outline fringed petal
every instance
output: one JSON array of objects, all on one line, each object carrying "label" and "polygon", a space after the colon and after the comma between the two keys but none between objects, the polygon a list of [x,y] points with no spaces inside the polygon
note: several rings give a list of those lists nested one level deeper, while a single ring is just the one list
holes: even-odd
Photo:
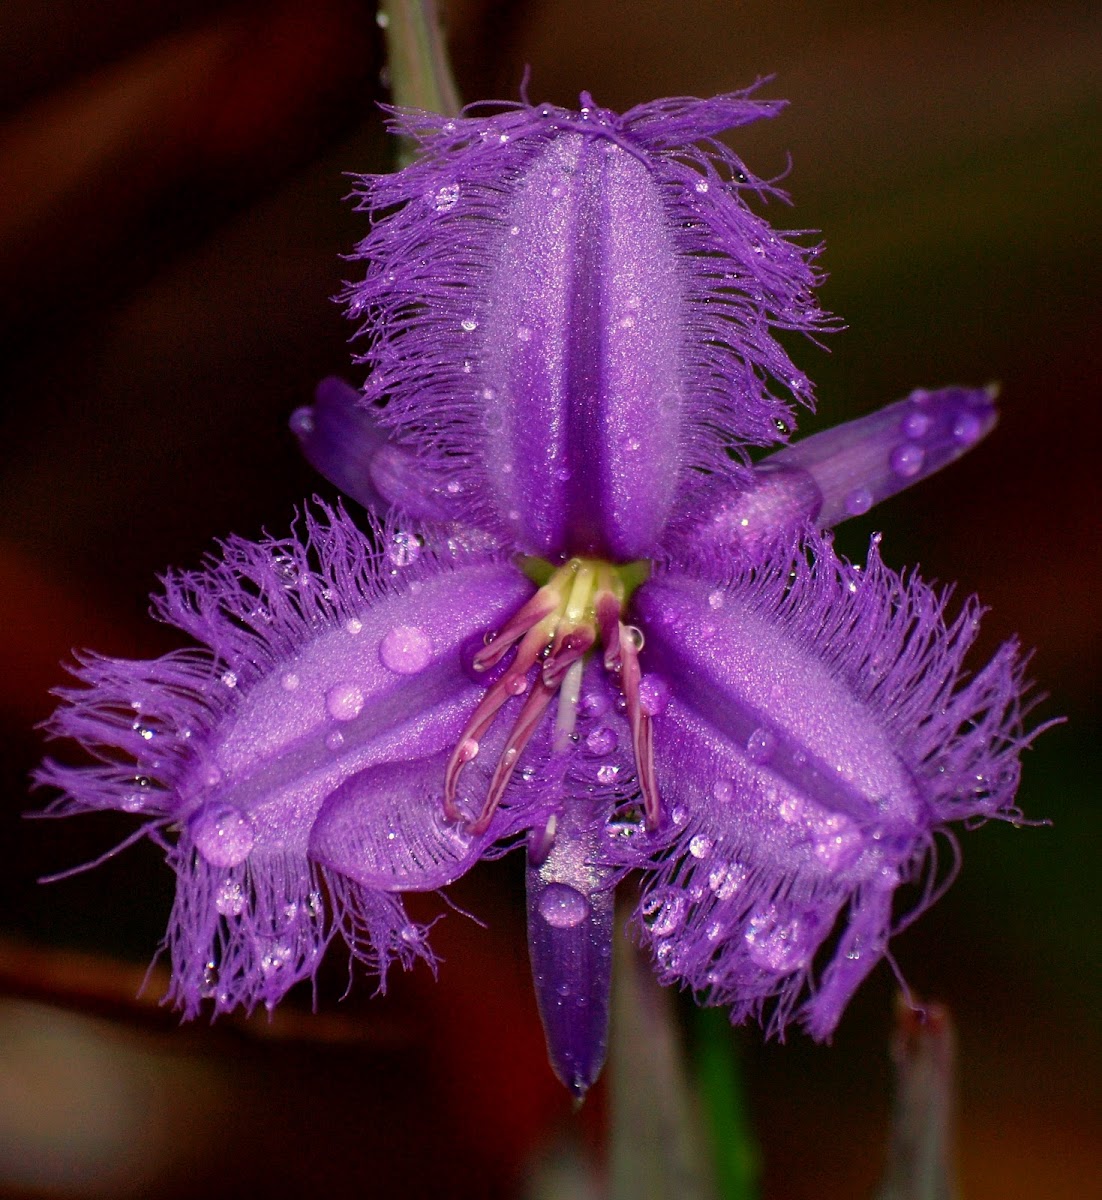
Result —
[{"label": "fringed petal", "polygon": [[812,297],[814,252],[775,232],[748,208],[744,197],[774,192],[713,138],[721,129],[774,114],[778,106],[737,94],[708,101],[682,100],[638,108],[622,118],[583,99],[580,111],[520,105],[490,115],[480,107],[451,120],[413,112],[397,116],[396,131],[421,140],[422,158],[398,174],[363,178],[360,205],[375,216],[375,227],[356,252],[368,262],[367,276],[344,296],[367,341],[366,403],[386,402],[381,417],[442,485],[445,478],[468,524],[495,529],[526,552],[550,556],[565,551],[629,559],[650,552],[670,513],[699,480],[696,468],[719,469],[733,446],[770,443],[792,418],[785,394],[810,403],[811,387],[772,335],[773,328],[815,330],[827,324]]},{"label": "fringed petal", "polygon": [[946,598],[913,576],[908,580],[884,568],[874,544],[864,571],[837,559],[828,544],[816,541],[756,569],[744,564],[658,573],[635,597],[648,666],[665,680],[671,699],[654,725],[659,782],[665,800],[688,815],[667,846],[649,852],[655,869],[637,916],[663,979],[689,985],[711,1003],[728,1005],[735,1020],[766,1012],[773,1032],[798,1019],[818,1038],[830,1036],[853,989],[882,955],[893,926],[892,898],[897,886],[929,869],[935,836],[954,820],[989,817],[1018,818],[1013,806],[1023,734],[1021,666],[1014,645],[1004,646],[984,669],[969,679],[962,663],[978,627],[978,607],[969,600],[954,620],[945,619]]},{"label": "fringed petal", "polygon": [[[168,939],[174,970],[172,998],[191,1016],[208,996],[217,1010],[273,1002],[296,981],[312,974],[333,932],[341,931],[358,955],[382,973],[390,960],[432,956],[396,897],[365,869],[358,878],[351,862],[321,863],[309,855],[311,828],[331,796],[346,797],[368,773],[389,768],[400,781],[404,765],[446,752],[480,690],[465,667],[464,645],[521,603],[532,587],[513,566],[488,553],[426,544],[421,534],[388,526],[366,539],[343,513],[324,508],[305,517],[305,540],[228,541],[202,572],[169,576],[156,609],[163,618],[194,636],[204,647],[145,663],[89,658],[74,670],[84,688],[67,689],[50,726],[53,735],[74,738],[101,763],[84,767],[47,762],[38,781],[62,789],[58,812],[113,808],[148,814],[150,832],[172,825],[181,830],[169,858],[178,875],[177,899]],[[360,846],[372,845],[377,873],[383,869],[387,829],[362,829]],[[396,875],[411,847],[393,850],[388,869]],[[391,820],[398,800],[393,794],[375,819]],[[452,860],[449,878],[474,861],[468,856]]]}]

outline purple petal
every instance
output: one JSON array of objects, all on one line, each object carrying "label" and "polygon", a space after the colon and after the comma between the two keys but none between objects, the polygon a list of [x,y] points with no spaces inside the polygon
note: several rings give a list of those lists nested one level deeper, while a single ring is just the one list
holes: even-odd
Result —
[{"label": "purple petal", "polygon": [[558,1078],[578,1097],[584,1096],[601,1071],[606,1055],[612,952],[614,870],[596,865],[601,855],[606,811],[580,795],[567,796],[560,812],[551,816],[546,831],[536,831],[536,849],[529,849],[527,882],[528,940],[537,1002],[545,1032],[551,1064]]},{"label": "purple petal", "polygon": [[645,106],[622,118],[587,102],[575,113],[545,105],[448,120],[413,113],[397,120],[398,131],[422,139],[423,158],[401,173],[363,180],[363,205],[379,218],[358,252],[369,261],[366,279],[348,289],[349,310],[369,339],[367,401],[388,400],[382,419],[456,487],[466,523],[494,528],[531,554],[598,553],[625,560],[650,552],[680,492],[694,485],[697,469],[726,463],[728,446],[776,440],[776,422],[791,414],[769,383],[807,402],[811,385],[793,366],[769,330],[822,328],[824,319],[812,300],[811,252],[788,242],[748,210],[742,193],[771,191],[711,137],[722,128],[772,114],[777,108],[740,95]]},{"label": "purple petal", "polygon": [[[648,666],[665,680],[671,693],[667,708],[654,726],[663,801],[684,815],[673,852],[663,852],[639,913],[663,980],[685,982],[741,1019],[773,1002],[771,1027],[778,1031],[795,1016],[818,1038],[829,1036],[854,988],[882,955],[891,929],[891,898],[896,887],[929,864],[934,835],[955,819],[1017,815],[1012,806],[1022,745],[1020,664],[1011,644],[970,680],[961,665],[978,627],[976,604],[970,601],[951,624],[944,620],[945,599],[915,578],[906,581],[883,567],[874,547],[864,572],[837,560],[825,544],[815,543],[810,558],[792,553],[757,571],[745,565],[730,569],[720,587],[687,574],[661,573],[636,595]],[[824,944],[830,949],[818,979],[812,965]]]},{"label": "purple petal", "polygon": [[810,524],[825,530],[868,509],[956,460],[990,432],[997,420],[994,389],[947,388],[932,392],[922,390],[875,413],[819,433],[776,452],[739,477],[724,476],[708,484],[692,497],[692,506],[666,538],[671,547],[690,538],[700,547],[732,548],[759,560],[777,540],[799,532]]},{"label": "purple petal", "polygon": [[[446,752],[419,760],[382,763],[351,776],[327,797],[311,829],[310,858],[366,887],[386,891],[433,890],[453,881],[478,860],[499,836],[494,824],[486,833],[473,838],[464,823],[448,821],[444,816],[443,791]],[[485,793],[486,776],[470,771],[462,779],[469,793],[476,787]],[[477,812],[482,799],[468,796],[465,811]]]},{"label": "purple petal", "polygon": [[377,514],[395,506],[412,520],[453,521],[460,515],[447,489],[447,480],[429,471],[413,452],[398,445],[392,432],[380,423],[380,411],[367,404],[359,392],[339,379],[332,377],[322,380],[317,386],[314,405],[295,410],[289,425],[299,441],[303,453],[312,466],[343,493]]},{"label": "purple petal", "polygon": [[[377,530],[377,551],[344,515],[322,508],[322,519],[307,514],[305,545],[293,539],[256,544],[232,538],[202,573],[168,576],[157,611],[206,647],[149,662],[89,659],[75,672],[85,687],[68,690],[51,726],[53,734],[77,739],[101,764],[80,768],[47,762],[38,778],[64,791],[60,812],[112,807],[149,814],[151,833],[171,824],[182,828],[169,860],[178,872],[177,898],[169,938],[173,961],[173,997],[190,1016],[208,996],[217,1009],[273,1002],[296,980],[314,972],[325,944],[337,929],[381,972],[391,958],[431,957],[420,932],[408,922],[399,901],[368,885],[322,873],[308,855],[311,827],[331,794],[347,796],[370,769],[438,756],[449,748],[479,690],[463,669],[460,647],[474,633],[493,626],[532,591],[513,566],[487,556],[427,548],[419,537],[397,544],[394,526]],[[360,834],[364,846],[386,834],[374,828]],[[334,898],[331,914],[319,900],[328,889]],[[403,869],[397,855],[389,864],[392,876]]]}]

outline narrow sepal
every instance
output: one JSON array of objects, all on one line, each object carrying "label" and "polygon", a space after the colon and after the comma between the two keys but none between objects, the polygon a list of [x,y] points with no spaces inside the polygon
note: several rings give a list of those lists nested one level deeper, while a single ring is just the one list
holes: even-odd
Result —
[{"label": "narrow sepal", "polygon": [[762,560],[776,543],[811,527],[827,529],[860,514],[959,458],[990,432],[997,419],[994,389],[945,388],[935,391],[917,390],[908,398],[866,416],[803,439],[763,459],[752,469],[736,475],[726,471],[705,483],[692,498],[692,505],[667,534],[666,543],[672,547],[689,538],[698,548],[733,549],[750,558]]},{"label": "narrow sepal", "polygon": [[326,378],[317,385],[314,404],[294,411],[289,424],[310,464],[341,492],[381,517],[392,506],[413,521],[456,522],[463,516],[449,490],[450,478],[428,468],[413,451],[400,445],[392,432],[380,422],[380,411],[367,403],[361,393],[336,377]]}]

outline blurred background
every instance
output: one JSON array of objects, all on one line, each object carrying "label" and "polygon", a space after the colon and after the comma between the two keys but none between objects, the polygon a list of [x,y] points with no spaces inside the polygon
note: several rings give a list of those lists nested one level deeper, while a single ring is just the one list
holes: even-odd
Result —
[{"label": "blurred background", "polygon": [[[345,371],[347,329],[331,297],[366,221],[343,204],[347,172],[387,168],[378,110],[382,48],[372,4],[351,0],[12,0],[0,8],[0,762],[0,1197],[322,1195],[329,1186],[386,1196],[521,1196],[533,1162],[564,1138],[597,1157],[605,1123],[601,1084],[578,1118],[547,1067],[525,960],[519,862],[506,861],[463,881],[456,902],[491,922],[486,930],[454,914],[438,925],[441,980],[417,970],[377,1000],[336,961],[321,975],[315,1017],[308,988],[274,1017],[183,1027],[157,1006],[162,976],[135,997],[169,910],[172,879],[153,848],[140,845],[88,874],[42,888],[34,880],[104,852],[131,829],[122,817],[29,823],[27,774],[44,749],[37,731],[72,648],[148,657],[176,643],[146,617],[148,591],[166,565],[194,565],[220,534],[285,530],[301,497],[325,489],[298,456],[285,421],[323,375]],[[965,462],[846,527],[838,541],[857,556],[873,528],[885,530],[884,558],[979,593],[989,606],[981,653],[1015,632],[1031,646],[1043,717],[1068,715],[1027,754],[1020,805],[1045,828],[989,827],[963,836],[964,870],[948,896],[894,944],[909,984],[953,1009],[960,1037],[959,1144],[963,1193],[972,1200],[1096,1195],[1102,1152],[1099,892],[1100,504],[1102,10],[1094,2],[985,0],[782,3],[777,0],[456,0],[443,6],[463,98],[514,98],[526,63],[533,97],[571,105],[582,88],[618,110],[657,96],[722,92],[774,73],[763,94],[792,100],[782,118],[738,132],[734,145],[760,175],[788,174],[795,210],[770,206],[775,224],[824,232],[825,303],[848,323],[824,351],[804,344],[796,361],[819,382],[820,411],[801,433],[866,412],[921,385],[1002,383],[1002,424]],[[736,1035],[762,1153],[765,1200],[870,1197],[882,1167],[890,1100],[891,974],[881,967],[852,1004],[832,1047],[765,1045],[756,1029]]]}]

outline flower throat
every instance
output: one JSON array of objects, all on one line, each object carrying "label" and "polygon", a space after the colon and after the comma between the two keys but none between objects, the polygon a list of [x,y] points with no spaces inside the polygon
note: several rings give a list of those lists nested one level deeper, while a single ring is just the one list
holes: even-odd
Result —
[{"label": "flower throat", "polygon": [[[521,568],[540,588],[501,628],[487,635],[485,647],[474,656],[475,671],[491,671],[515,646],[515,656],[505,671],[491,684],[466,725],[450,757],[445,772],[444,807],[448,820],[457,821],[464,817],[456,803],[458,778],[464,766],[479,754],[480,742],[507,701],[514,697],[526,696],[496,767],[481,811],[471,823],[472,833],[486,830],[527,744],[552,700],[559,695],[553,748],[561,753],[573,735],[585,656],[601,642],[604,669],[616,678],[624,699],[647,828],[656,831],[662,823],[662,810],[655,777],[651,720],[641,702],[639,653],[643,640],[640,630],[624,622],[627,601],[650,574],[650,563],[641,560],[618,566],[601,559],[574,557],[558,567],[536,556],[520,559]],[[530,682],[528,673],[537,666],[535,678]]]}]

